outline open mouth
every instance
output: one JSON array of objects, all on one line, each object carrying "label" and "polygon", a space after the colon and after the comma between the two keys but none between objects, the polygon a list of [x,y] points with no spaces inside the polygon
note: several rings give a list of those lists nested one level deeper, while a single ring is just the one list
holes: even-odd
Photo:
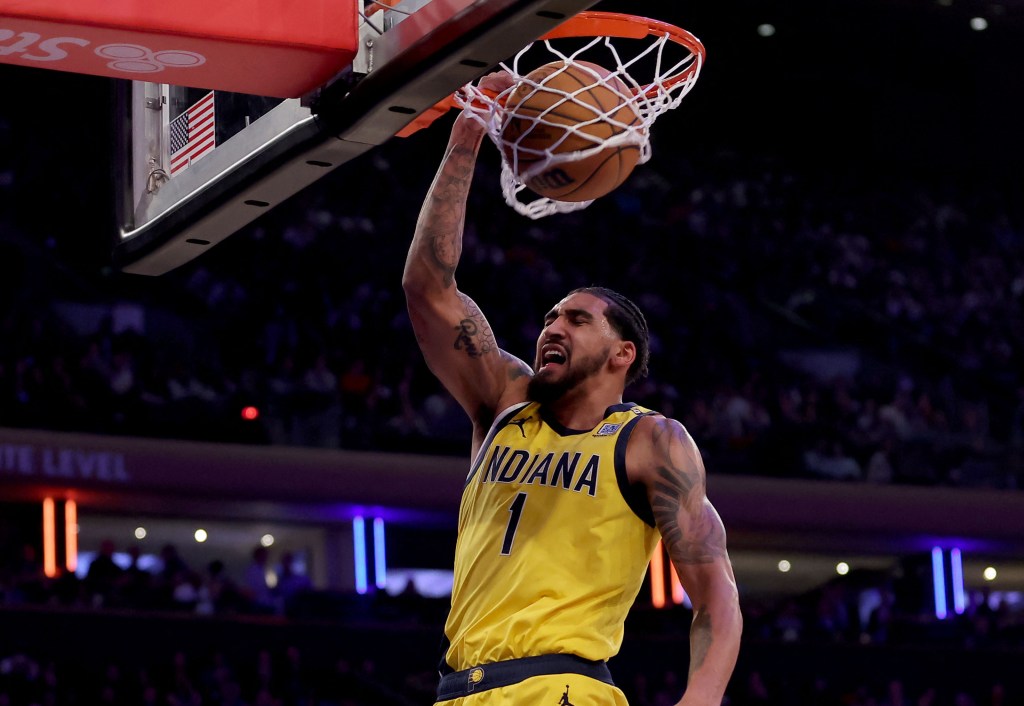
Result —
[{"label": "open mouth", "polygon": [[542,348],[541,363],[541,370],[548,369],[557,366],[564,365],[567,359],[565,351],[559,347],[552,347]]}]

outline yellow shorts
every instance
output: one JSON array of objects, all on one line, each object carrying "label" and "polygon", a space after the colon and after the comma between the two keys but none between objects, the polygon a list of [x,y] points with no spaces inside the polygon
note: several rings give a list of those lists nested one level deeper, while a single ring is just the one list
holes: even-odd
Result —
[{"label": "yellow shorts", "polygon": [[532,677],[515,684],[494,688],[447,700],[437,702],[437,706],[628,706],[627,701],[621,690],[614,686],[579,674],[559,674]]}]

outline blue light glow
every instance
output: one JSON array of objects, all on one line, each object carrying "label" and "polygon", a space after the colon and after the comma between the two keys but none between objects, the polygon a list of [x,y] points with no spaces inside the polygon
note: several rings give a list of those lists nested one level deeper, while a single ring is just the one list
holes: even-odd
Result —
[{"label": "blue light glow", "polygon": [[361,516],[356,516],[353,520],[353,528],[355,584],[356,590],[358,594],[366,594],[368,589],[367,580],[367,564],[366,549],[365,526],[364,518]]},{"label": "blue light glow", "polygon": [[387,575],[385,537],[385,523],[383,518],[376,517],[373,524],[374,536],[375,572],[375,584],[378,589],[384,589],[387,584]]},{"label": "blue light glow", "polygon": [[964,586],[961,549],[955,548],[950,551],[950,558],[952,578],[953,603],[955,614],[962,615],[965,611],[966,607]]},{"label": "blue light glow", "polygon": [[937,618],[941,620],[946,618],[948,613],[947,611],[943,556],[941,547],[933,547],[932,552],[933,584],[935,603],[935,614]]}]

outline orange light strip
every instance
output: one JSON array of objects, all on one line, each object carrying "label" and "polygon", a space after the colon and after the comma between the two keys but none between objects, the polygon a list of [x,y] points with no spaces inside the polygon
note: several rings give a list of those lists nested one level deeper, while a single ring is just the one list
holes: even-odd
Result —
[{"label": "orange light strip", "polygon": [[663,608],[666,603],[663,550],[661,541],[659,541],[652,556],[650,564],[651,588],[651,600],[655,608]]},{"label": "orange light strip", "polygon": [[78,548],[77,536],[78,532],[77,519],[77,503],[73,500],[67,500],[65,503],[65,561],[66,567],[69,572],[73,573],[77,570]]},{"label": "orange light strip", "polygon": [[43,546],[44,572],[47,577],[53,578],[57,576],[56,555],[56,548],[55,507],[54,498],[48,497],[43,500]]},{"label": "orange light strip", "polygon": [[685,592],[682,586],[674,565],[670,563],[671,573],[671,593],[673,603],[679,605],[683,604],[685,599]]}]

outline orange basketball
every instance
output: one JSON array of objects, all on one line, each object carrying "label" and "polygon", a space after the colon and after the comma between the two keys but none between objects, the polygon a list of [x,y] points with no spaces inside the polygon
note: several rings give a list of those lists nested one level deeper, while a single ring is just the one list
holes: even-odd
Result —
[{"label": "orange basketball", "polygon": [[[506,159],[520,177],[532,166],[545,158],[545,149],[559,155],[589,149],[626,130],[626,125],[635,125],[641,120],[633,105],[625,101],[630,92],[624,83],[605,69],[593,63],[580,61],[568,64],[558,61],[541,66],[525,77],[539,88],[524,80],[505,103],[506,116],[502,128],[502,140]],[[587,201],[606,195],[624,182],[638,162],[641,153],[638,144],[605,148],[582,159],[556,162],[540,173],[525,180],[526,186],[538,195],[561,201],[574,202]]]}]

